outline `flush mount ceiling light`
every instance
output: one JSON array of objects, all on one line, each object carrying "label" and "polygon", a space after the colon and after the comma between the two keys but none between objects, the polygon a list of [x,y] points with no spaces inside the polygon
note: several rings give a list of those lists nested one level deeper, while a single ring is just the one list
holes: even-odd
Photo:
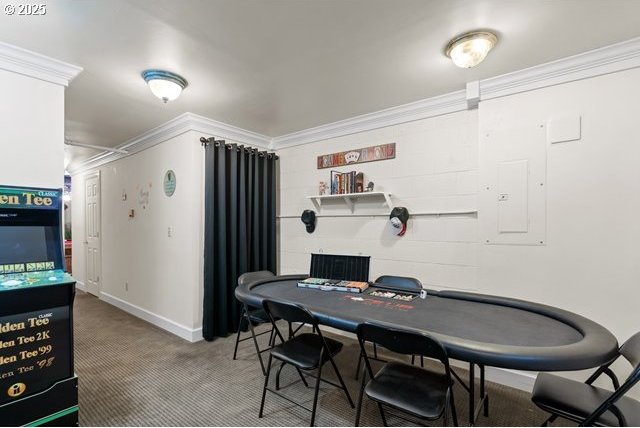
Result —
[{"label": "flush mount ceiling light", "polygon": [[182,76],[168,71],[153,69],[142,71],[141,75],[148,85],[154,95],[166,103],[175,99],[178,98],[184,88],[188,87],[188,82]]},{"label": "flush mount ceiling light", "polygon": [[445,54],[452,59],[455,65],[462,68],[470,68],[476,66],[484,60],[490,50],[494,47],[497,42],[497,36],[491,32],[485,31],[473,31],[462,35],[450,41],[445,50]]}]

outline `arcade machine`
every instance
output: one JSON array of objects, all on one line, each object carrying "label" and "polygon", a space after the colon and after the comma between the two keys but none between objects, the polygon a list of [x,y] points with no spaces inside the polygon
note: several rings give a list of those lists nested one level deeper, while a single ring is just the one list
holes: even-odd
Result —
[{"label": "arcade machine", "polygon": [[73,334],[73,304],[75,293],[75,280],[65,272],[62,236],[62,189],[43,189],[0,186],[0,426],[74,426],[78,424],[78,403],[77,378],[74,373]]}]

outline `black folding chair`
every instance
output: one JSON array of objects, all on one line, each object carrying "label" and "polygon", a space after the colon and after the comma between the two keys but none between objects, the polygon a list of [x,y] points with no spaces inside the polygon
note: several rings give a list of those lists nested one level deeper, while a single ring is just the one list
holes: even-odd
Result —
[{"label": "black folding chair", "polygon": [[[626,341],[619,349],[618,354],[612,361],[600,367],[583,383],[547,373],[540,373],[536,380],[532,395],[532,401],[544,411],[552,414],[542,425],[546,426],[557,418],[561,417],[578,423],[582,426],[640,426],[640,402],[624,395],[640,380],[640,331]],[[610,364],[617,360],[621,355],[632,365],[633,370],[621,386],[615,374],[610,368]],[[609,376],[613,385],[613,391],[593,386],[593,382],[602,374]]]},{"label": "black folding chair", "polygon": [[[265,300],[262,305],[272,324],[276,335],[282,343],[273,347],[269,357],[259,413],[259,418],[263,416],[266,392],[269,391],[294,404],[306,410],[311,412],[310,426],[314,425],[316,413],[320,380],[343,390],[351,407],[354,405],[333,358],[343,347],[342,343],[333,339],[324,337],[320,329],[318,320],[306,309],[300,306],[288,303]],[[279,374],[285,364],[290,364],[296,369],[305,386],[307,386],[303,372],[307,372],[309,376],[316,378],[315,388],[312,409],[307,408],[279,392]],[[291,323],[298,322],[312,327],[312,333],[303,333],[285,340],[276,323],[276,319],[282,319]],[[339,385],[322,378],[322,367],[326,362],[330,362],[339,381]],[[281,365],[276,382],[276,389],[271,389],[268,385],[273,359],[279,360]],[[317,369],[317,373],[314,377],[310,372]]]},{"label": "black folding chair", "polygon": [[[392,290],[414,292],[412,293],[420,292],[423,288],[421,283],[417,278],[398,276],[385,275],[378,277],[373,286],[380,286]],[[373,355],[370,359],[380,362],[386,363],[387,361],[378,357],[377,346],[374,342],[373,347]],[[364,356],[360,355],[356,370],[355,379],[358,380],[361,369],[363,357]],[[424,367],[424,358],[420,357],[421,367]],[[415,364],[415,355],[413,355],[410,363]]]},{"label": "black folding chair", "polygon": [[[233,357],[236,361],[239,343],[248,340],[253,340],[257,355],[264,375],[266,371],[262,357],[262,353],[268,351],[271,347],[275,338],[273,328],[267,331],[256,333],[254,328],[262,324],[271,323],[263,308],[253,308],[243,303],[236,339]],[[257,271],[243,274],[238,278],[238,285],[245,285],[257,281],[272,278],[276,275],[269,271]],[[258,344],[257,337],[266,334],[270,334],[270,336],[267,348],[261,349]],[[250,332],[250,337],[240,338],[246,324]]]},{"label": "black folding chair", "polygon": [[[398,329],[378,324],[365,323],[358,326],[357,331],[358,340],[365,363],[358,401],[355,424],[359,427],[363,397],[366,393],[368,398],[376,402],[385,427],[387,423],[383,406],[402,411],[422,421],[438,419],[444,415],[445,425],[448,424],[448,410],[450,410],[454,426],[458,424],[453,394],[453,382],[447,354],[440,342],[426,334]],[[376,343],[393,352],[406,355],[417,355],[441,361],[444,371],[439,372],[399,362],[388,362],[377,373],[373,372],[364,342]],[[414,423],[416,422],[394,413],[396,416]],[[367,374],[370,379],[367,383]]]}]

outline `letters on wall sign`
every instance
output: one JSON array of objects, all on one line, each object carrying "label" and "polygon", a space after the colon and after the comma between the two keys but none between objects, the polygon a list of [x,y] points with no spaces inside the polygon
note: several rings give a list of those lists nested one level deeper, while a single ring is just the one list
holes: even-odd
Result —
[{"label": "letters on wall sign", "polygon": [[390,143],[381,145],[373,146],[318,156],[317,159],[317,169],[321,169],[341,166],[349,164],[363,163],[390,159],[394,159],[396,155],[396,143]]}]

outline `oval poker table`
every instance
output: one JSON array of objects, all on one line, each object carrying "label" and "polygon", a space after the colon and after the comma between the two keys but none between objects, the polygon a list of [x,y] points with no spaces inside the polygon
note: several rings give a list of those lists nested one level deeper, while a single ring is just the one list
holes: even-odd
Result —
[{"label": "oval poker table", "polygon": [[515,299],[464,292],[427,290],[428,296],[424,299],[418,297],[409,302],[371,296],[376,287],[370,287],[362,293],[330,291],[298,287],[297,282],[308,277],[304,275],[287,275],[240,285],[235,290],[236,297],[247,305],[261,307],[264,299],[280,300],[302,305],[316,316],[321,324],[354,333],[358,324],[369,321],[425,332],[440,340],[451,358],[481,365],[532,371],[570,371],[592,368],[608,362],[616,356],[618,347],[616,338],[604,327],[582,316],[554,307]]}]

